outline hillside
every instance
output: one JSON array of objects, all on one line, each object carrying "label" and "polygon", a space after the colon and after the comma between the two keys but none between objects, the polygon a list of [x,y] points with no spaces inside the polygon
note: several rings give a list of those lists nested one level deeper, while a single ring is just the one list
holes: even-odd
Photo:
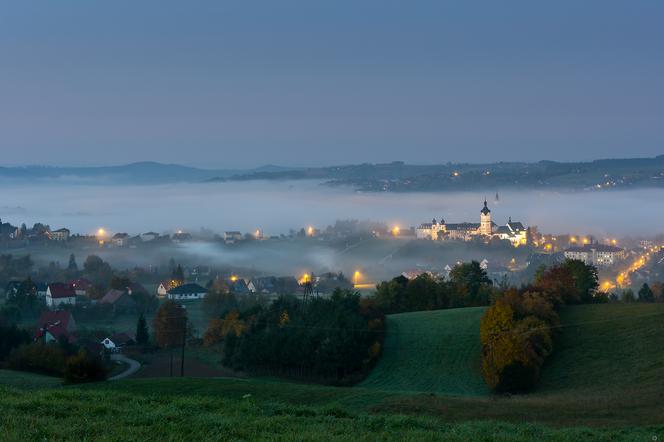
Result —
[{"label": "hillside", "polygon": [[474,396],[488,394],[488,390],[480,374],[480,355],[479,322],[485,309],[480,307],[407,313],[387,316],[387,336],[385,341],[383,354],[378,364],[361,386],[389,391],[411,391]]},{"label": "hillside", "polygon": [[587,305],[568,307],[561,311],[561,332],[556,340],[554,354],[544,367],[538,393],[554,393],[571,392],[619,397],[626,393],[632,396],[655,397],[664,393],[664,304],[610,304],[606,305]]}]

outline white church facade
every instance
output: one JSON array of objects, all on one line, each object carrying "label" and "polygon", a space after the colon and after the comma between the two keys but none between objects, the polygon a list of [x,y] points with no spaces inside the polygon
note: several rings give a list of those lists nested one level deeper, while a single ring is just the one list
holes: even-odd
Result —
[{"label": "white church facade", "polygon": [[476,237],[493,238],[497,238],[503,240],[508,240],[515,247],[526,244],[527,240],[527,230],[521,222],[513,222],[510,217],[508,223],[503,226],[499,226],[492,221],[491,211],[488,207],[486,199],[484,205],[480,212],[480,223],[466,222],[453,224],[447,223],[442,217],[439,222],[434,218],[431,223],[423,223],[416,230],[416,235],[418,239],[436,240],[442,240],[446,239],[455,240],[469,241]]}]

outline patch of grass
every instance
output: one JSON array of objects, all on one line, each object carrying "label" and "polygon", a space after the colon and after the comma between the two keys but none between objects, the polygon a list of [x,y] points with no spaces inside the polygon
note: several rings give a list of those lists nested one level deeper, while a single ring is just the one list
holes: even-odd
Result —
[{"label": "patch of grass", "polygon": [[476,396],[487,395],[489,392],[480,373],[480,353],[479,322],[486,308],[481,307],[406,313],[387,316],[387,334],[381,359],[365,381],[361,383],[362,387],[394,391],[411,391]]},{"label": "patch of grass", "polygon": [[450,422],[435,416],[407,416],[391,412],[370,413],[364,404],[353,402],[359,394],[372,403],[391,396],[374,390],[309,386],[279,383],[218,379],[186,379],[136,380],[36,391],[0,388],[0,402],[3,412],[0,416],[0,431],[6,441],[41,440],[301,440],[332,440],[347,441],[380,440],[443,440],[456,441],[479,440],[506,441],[648,440],[664,434],[663,426],[601,429],[583,427],[559,429],[531,423],[514,424],[485,419],[462,422]]},{"label": "patch of grass", "polygon": [[619,396],[626,395],[664,395],[664,304],[609,304],[605,305],[586,305],[566,307],[561,312],[561,329],[556,339],[554,353],[543,370],[538,392],[547,393],[573,392],[577,394],[596,394]]},{"label": "patch of grass", "polygon": [[24,372],[8,370],[0,370],[0,386],[11,387],[18,387],[22,389],[38,389],[55,387],[62,384],[62,380],[59,378]]}]

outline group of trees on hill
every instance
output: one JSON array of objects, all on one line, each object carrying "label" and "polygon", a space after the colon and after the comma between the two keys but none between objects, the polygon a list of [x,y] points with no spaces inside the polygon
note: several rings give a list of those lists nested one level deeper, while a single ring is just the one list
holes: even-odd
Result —
[{"label": "group of trees on hill", "polygon": [[539,270],[533,284],[518,289],[510,288],[501,292],[481,320],[480,335],[482,346],[482,373],[487,384],[495,392],[519,392],[526,391],[534,387],[539,379],[541,367],[548,356],[552,353],[554,332],[559,325],[559,318],[556,310],[560,305],[594,302],[597,292],[598,285],[596,269],[579,261],[569,260],[564,263],[545,269]]},{"label": "group of trees on hill", "polygon": [[380,354],[383,336],[384,316],[369,303],[364,303],[358,294],[348,290],[337,289],[329,299],[315,298],[305,302],[292,296],[283,296],[266,307],[258,305],[242,312],[231,310],[220,319],[212,321],[203,340],[208,346],[223,342],[224,364],[232,368],[249,372],[285,376],[331,383],[348,383],[358,380],[372,367]]},{"label": "group of trees on hill", "polygon": [[77,383],[101,381],[106,379],[108,372],[104,361],[100,355],[93,354],[84,348],[71,343],[62,337],[58,342],[46,343],[23,341],[12,349],[7,357],[7,364],[12,369],[20,371],[26,371],[53,376],[62,377],[65,383]]},{"label": "group of trees on hill", "polygon": [[[620,296],[620,298],[623,302],[630,303],[639,302],[650,303],[657,302],[659,303],[664,302],[664,284],[660,282],[655,282],[650,285],[645,283],[640,287],[637,293],[636,293],[630,288],[624,290]],[[619,295],[614,295],[617,300]]]},{"label": "group of trees on hill", "polygon": [[438,279],[425,272],[413,279],[400,276],[388,281],[380,283],[372,300],[376,307],[388,314],[415,311],[488,305],[496,291],[486,272],[477,261],[456,265],[451,271],[448,279]]}]

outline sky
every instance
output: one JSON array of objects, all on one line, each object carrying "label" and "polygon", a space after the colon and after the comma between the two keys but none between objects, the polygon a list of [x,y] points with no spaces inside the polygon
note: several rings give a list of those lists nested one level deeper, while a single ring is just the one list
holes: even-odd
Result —
[{"label": "sky", "polygon": [[323,0],[73,1],[2,1],[0,27],[0,165],[105,165],[147,160],[215,168],[247,168],[266,164],[313,166],[399,160],[417,164],[496,161],[583,160],[612,157],[652,156],[664,153],[664,3],[660,0],[459,1]]}]

